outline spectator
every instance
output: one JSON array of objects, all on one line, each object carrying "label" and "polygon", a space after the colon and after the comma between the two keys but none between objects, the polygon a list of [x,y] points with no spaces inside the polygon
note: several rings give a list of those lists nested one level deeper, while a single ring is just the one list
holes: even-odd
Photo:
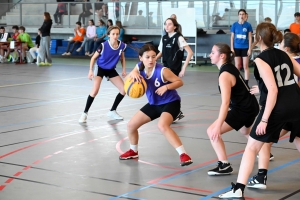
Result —
[{"label": "spectator", "polygon": [[29,50],[30,53],[33,59],[32,64],[33,62],[33,64],[37,62],[36,52],[37,53],[39,57],[39,51],[41,36],[41,29],[38,29],[38,34],[35,40],[35,44],[37,44]]},{"label": "spectator", "polygon": [[228,20],[229,14],[229,9],[227,8],[225,8],[224,13],[222,17],[222,20]]},{"label": "spectator", "polygon": [[52,65],[52,60],[50,52],[50,42],[51,40],[50,35],[52,24],[52,20],[50,16],[49,12],[44,12],[44,22],[40,29],[41,33],[41,41],[39,51],[39,55],[40,61],[38,58],[37,63],[37,65],[41,65],[50,66]]},{"label": "spectator", "polygon": [[[68,14],[67,10],[66,5],[65,3],[58,3],[56,11],[54,15],[54,18],[56,25],[61,25],[62,23],[62,15],[64,15]],[[61,0],[56,1],[59,2],[61,2]]]},{"label": "spectator", "polygon": [[[84,26],[85,22],[85,17],[87,17],[91,15],[92,15],[92,7],[91,3],[84,3],[82,4],[82,8],[83,12],[79,15],[78,21],[81,22],[81,17],[83,22],[82,26]],[[89,2],[89,0],[83,0],[83,2]]]},{"label": "spectator", "polygon": [[265,22],[271,23],[272,21],[273,20],[269,17],[267,17],[263,20],[265,20]]},{"label": "spectator", "polygon": [[[6,62],[7,61],[7,57],[9,53],[10,49],[9,50],[9,45],[0,45],[0,63]],[[4,40],[2,41],[4,42],[8,41],[9,37],[10,39],[11,37],[10,33],[5,34],[6,32],[5,33],[5,29],[4,27],[0,27],[0,41]]]},{"label": "spectator", "polygon": [[152,17],[153,13],[154,12],[149,12],[149,17],[148,15],[149,21],[149,26],[156,26],[156,25],[153,21],[153,15]]},{"label": "spectator", "polygon": [[97,3],[100,2],[104,1],[102,0],[97,0],[95,4],[95,11],[96,13],[94,14],[97,14],[99,20],[103,18],[107,19],[108,13],[107,4],[103,3]]},{"label": "spectator", "polygon": [[298,12],[297,11],[294,15],[295,19],[295,22],[291,24],[289,28],[291,32],[297,34],[299,37],[300,35],[300,13]]},{"label": "spectator", "polygon": [[85,55],[91,55],[89,54],[93,52],[90,51],[91,45],[92,44],[93,44],[94,39],[97,35],[96,34],[96,27],[93,20],[91,20],[93,19],[89,20],[89,26],[87,28],[86,35],[85,52],[86,50]]},{"label": "spectator", "polygon": [[98,48],[103,41],[104,41],[104,37],[106,36],[106,31],[107,31],[105,23],[103,20],[99,20],[99,25],[96,30],[96,34],[97,34],[95,38],[94,39],[94,45],[93,49],[92,54],[89,55],[92,56]]},{"label": "spectator", "polygon": [[120,34],[118,40],[123,41],[124,31],[124,29],[122,25],[121,21],[116,21],[116,27],[117,25],[120,29]]},{"label": "spectator", "polygon": [[15,50],[20,50],[18,59],[17,58],[16,63],[20,63],[22,57],[23,58],[24,58],[22,62],[25,63],[27,63],[26,55],[26,51],[33,47],[34,45],[29,34],[25,32],[25,28],[24,26],[20,26],[19,29],[19,33],[20,33],[17,38],[17,42],[22,42],[22,43],[15,46]]},{"label": "spectator", "polygon": [[[85,52],[86,50],[85,55],[90,55],[88,51],[89,51],[89,48],[85,45],[87,45],[87,40],[89,37],[87,35],[87,31],[86,34],[87,37],[84,38],[84,40],[81,45],[76,51],[79,52],[81,51],[84,46],[85,48]],[[96,34],[96,27],[94,26],[94,22],[92,19],[92,23],[95,28],[95,36]],[[90,25],[87,27],[89,30]],[[91,23],[89,19],[89,25]]]},{"label": "spectator", "polygon": [[[111,19],[108,19],[107,24],[107,29],[112,26],[113,26],[113,23]],[[109,39],[110,38],[106,35],[105,34],[104,41],[105,41]]]},{"label": "spectator", "polygon": [[284,34],[289,33],[292,31],[289,29],[285,29],[284,32]]},{"label": "spectator", "polygon": [[[71,55],[71,54],[78,43],[80,43],[84,40],[85,30],[82,26],[81,28],[81,22],[79,21],[77,22],[76,23],[76,27],[74,29],[74,35],[73,39],[70,40],[68,44],[66,52],[62,54],[63,56],[66,55]],[[70,49],[70,45],[73,44],[73,46],[71,50]]]},{"label": "spectator", "polygon": [[17,38],[19,34],[19,27],[17,25],[13,25],[15,26],[12,26],[13,33],[12,36],[12,40],[15,41],[16,41]]},{"label": "spectator", "polygon": [[[15,25],[13,27],[12,25],[13,34],[12,32],[11,39],[12,41],[16,41],[19,34],[19,27]],[[4,62],[6,62],[10,56],[10,53],[15,51],[13,50],[15,49],[10,49],[10,46],[7,46],[6,49],[6,54],[4,54],[3,61]],[[3,46],[2,48],[4,48]],[[5,52],[5,49],[4,50]]]},{"label": "spectator", "polygon": [[143,11],[141,10],[138,11],[139,15],[137,16],[136,17],[135,22],[135,26],[137,26],[141,27],[145,26],[146,22],[146,18],[142,15],[143,13]]}]

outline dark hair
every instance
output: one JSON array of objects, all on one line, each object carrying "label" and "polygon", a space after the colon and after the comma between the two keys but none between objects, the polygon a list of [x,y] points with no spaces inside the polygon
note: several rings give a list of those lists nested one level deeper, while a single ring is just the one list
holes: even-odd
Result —
[{"label": "dark hair", "polygon": [[271,21],[273,20],[269,17],[264,18],[265,21]]},{"label": "dark hair", "polygon": [[294,17],[299,16],[300,16],[300,13],[298,12],[297,11],[294,15]]},{"label": "dark hair", "polygon": [[[141,56],[142,57],[144,53],[145,52],[150,51],[154,51],[156,54],[156,50],[155,46],[149,43],[144,45],[139,49],[138,53],[140,57]],[[140,66],[140,67],[139,71],[143,71],[145,67],[143,63],[143,61]]]},{"label": "dark hair", "polygon": [[283,38],[283,34],[279,31],[276,28],[272,23],[263,22],[259,24],[258,25],[256,28],[256,34],[255,36],[256,42],[259,42],[260,40],[261,39],[267,47],[271,47],[274,46],[275,43],[277,43],[281,42]]},{"label": "dark hair", "polygon": [[13,25],[15,26],[12,26],[12,30],[13,29],[19,30],[19,27],[17,25]]},{"label": "dark hair", "polygon": [[112,27],[113,25],[113,21],[110,19],[108,19],[107,22],[107,29],[109,27],[108,24],[109,21]]},{"label": "dark hair", "polygon": [[98,21],[102,23],[101,24],[105,26],[106,25],[104,21],[101,19]]},{"label": "dark hair", "polygon": [[226,58],[225,62],[228,63],[232,63],[232,62],[234,59],[234,52],[232,52],[230,47],[225,43],[217,43],[213,46],[216,46],[218,48],[218,52],[221,54],[225,54]]},{"label": "dark hair", "polygon": [[116,27],[117,25],[120,29],[124,29],[123,28],[121,21],[116,21]]},{"label": "dark hair", "polygon": [[81,26],[81,22],[79,21],[75,23],[78,25]]},{"label": "dark hair", "polygon": [[38,31],[41,31],[41,28],[39,28]]},{"label": "dark hair", "polygon": [[92,24],[92,25],[96,25],[95,24],[93,19],[88,20],[93,23]]},{"label": "dark hair", "polygon": [[300,51],[300,40],[299,36],[293,33],[287,33],[284,35],[283,42],[284,40],[284,45],[282,46],[287,47],[291,48],[290,49],[290,52],[293,53],[299,53]]},{"label": "dark hair", "polygon": [[51,16],[50,16],[49,12],[44,12],[45,20],[51,20]]},{"label": "dark hair", "polygon": [[284,35],[286,33],[290,33],[292,31],[289,29],[285,29],[284,31]]},{"label": "dark hair", "polygon": [[1,25],[0,29],[4,29],[4,30],[6,29],[2,26]]},{"label": "dark hair", "polygon": [[24,26],[20,26],[19,29],[19,30],[23,30],[25,33],[25,27]]},{"label": "dark hair", "polygon": [[176,27],[174,31],[176,32],[181,36],[183,36],[181,32],[180,32],[178,28],[179,26],[179,24],[176,19],[172,18],[167,18],[164,23],[165,26],[167,20],[171,20],[174,26]]},{"label": "dark hair", "polygon": [[113,29],[118,29],[120,34],[120,28],[117,26],[110,26],[107,30],[107,34],[108,36]]},{"label": "dark hair", "polygon": [[245,9],[239,9],[238,14],[238,16],[240,12],[244,12],[246,15],[247,13]]}]

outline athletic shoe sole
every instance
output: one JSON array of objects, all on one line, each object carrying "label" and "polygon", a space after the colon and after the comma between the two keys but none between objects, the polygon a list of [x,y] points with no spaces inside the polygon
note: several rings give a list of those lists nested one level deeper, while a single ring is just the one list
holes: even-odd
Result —
[{"label": "athletic shoe sole", "polygon": [[247,188],[251,188],[260,189],[265,189],[268,187],[264,184],[257,184],[253,185],[246,185]]},{"label": "athletic shoe sole", "polygon": [[181,166],[184,167],[182,166],[187,166],[193,163],[193,161],[186,161],[188,162],[184,162],[180,163]]},{"label": "athletic shoe sole", "polygon": [[120,160],[125,160],[138,158],[140,156],[137,155],[135,156],[123,157],[119,157]]},{"label": "athletic shoe sole", "polygon": [[232,173],[232,172],[223,173],[213,172],[209,172],[211,171],[207,172],[208,175],[215,176],[229,175],[233,174]]}]

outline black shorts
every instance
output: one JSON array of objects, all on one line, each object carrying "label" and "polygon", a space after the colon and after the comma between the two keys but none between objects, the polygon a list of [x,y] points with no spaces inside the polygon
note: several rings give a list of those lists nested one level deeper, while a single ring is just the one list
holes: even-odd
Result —
[{"label": "black shorts", "polygon": [[147,104],[143,107],[140,110],[149,117],[150,117],[151,121],[157,119],[155,118],[159,118],[163,112],[166,112],[171,114],[173,118],[174,121],[178,115],[180,111],[181,104],[180,100],[175,100],[177,101],[170,102],[166,104],[158,105],[150,105],[149,103]]},{"label": "black shorts", "polygon": [[113,69],[107,70],[100,67],[98,67],[97,76],[100,76],[102,79],[105,75],[105,77],[112,78],[118,76],[119,76],[119,75],[115,69]]},{"label": "black shorts", "polygon": [[251,126],[255,120],[257,113],[256,112],[250,113],[249,114],[241,112],[235,109],[230,109],[232,110],[228,111],[225,121],[230,126],[237,131],[241,129],[244,126],[248,128],[251,127]]},{"label": "black shorts", "polygon": [[295,137],[299,137],[300,139],[300,122],[298,121],[294,121],[296,122],[288,122],[284,125],[283,129],[291,132],[290,135],[289,143],[290,142],[292,143],[294,141]]},{"label": "black shorts", "polygon": [[263,135],[257,135],[256,133],[256,129],[259,123],[261,122],[264,109],[261,109],[254,124],[250,133],[250,136],[254,139],[262,142],[269,143],[271,142],[276,143],[278,142],[280,135],[280,133],[283,128],[286,124],[287,122],[280,120],[270,120],[269,118],[268,123],[266,129],[266,133]]},{"label": "black shorts", "polygon": [[248,55],[247,56],[248,48],[244,49],[234,48],[235,57],[247,57]]}]

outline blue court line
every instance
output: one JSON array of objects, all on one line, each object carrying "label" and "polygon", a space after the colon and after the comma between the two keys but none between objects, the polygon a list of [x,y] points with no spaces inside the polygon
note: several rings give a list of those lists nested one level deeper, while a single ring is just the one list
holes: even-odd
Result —
[{"label": "blue court line", "polygon": [[[268,171],[268,175],[272,173],[277,171],[294,164],[300,161],[300,158],[299,158],[297,159],[296,159],[290,162],[284,164],[280,166],[274,168]],[[230,190],[231,189],[231,185],[230,187],[225,188],[211,194],[205,197],[198,199],[201,200],[206,200],[211,198],[215,196],[217,196]],[[251,178],[249,178],[247,182],[253,179]]]},{"label": "blue court line", "polygon": [[124,196],[124,198],[129,198],[135,200],[147,200],[143,198],[138,198],[129,196]]},{"label": "blue court line", "polygon": [[[154,184],[149,185],[132,191],[126,193],[109,199],[112,200],[113,200],[124,197],[131,194],[142,191],[143,190],[153,187],[160,184],[165,183],[174,179],[180,178],[181,177],[192,173],[209,167],[211,166],[215,166],[215,163],[211,163],[213,164],[206,165],[196,169],[180,174],[177,175],[166,179],[164,179]],[[240,157],[244,154],[243,153],[239,153],[241,154],[238,154],[227,159],[229,160],[236,159],[234,158]],[[229,188],[225,188],[219,191],[218,190],[219,194],[223,193],[231,189],[231,187],[227,187]],[[277,144],[283,143],[284,142],[290,138],[285,138],[287,139],[280,140]],[[271,173],[274,171],[270,170],[270,174]],[[209,198],[214,196],[208,195],[210,196]],[[285,164],[284,167],[286,167]],[[276,145],[275,143],[274,145]],[[277,169],[276,167],[275,169]],[[205,196],[204,198],[206,198]],[[300,162],[300,159],[299,160]]]}]

